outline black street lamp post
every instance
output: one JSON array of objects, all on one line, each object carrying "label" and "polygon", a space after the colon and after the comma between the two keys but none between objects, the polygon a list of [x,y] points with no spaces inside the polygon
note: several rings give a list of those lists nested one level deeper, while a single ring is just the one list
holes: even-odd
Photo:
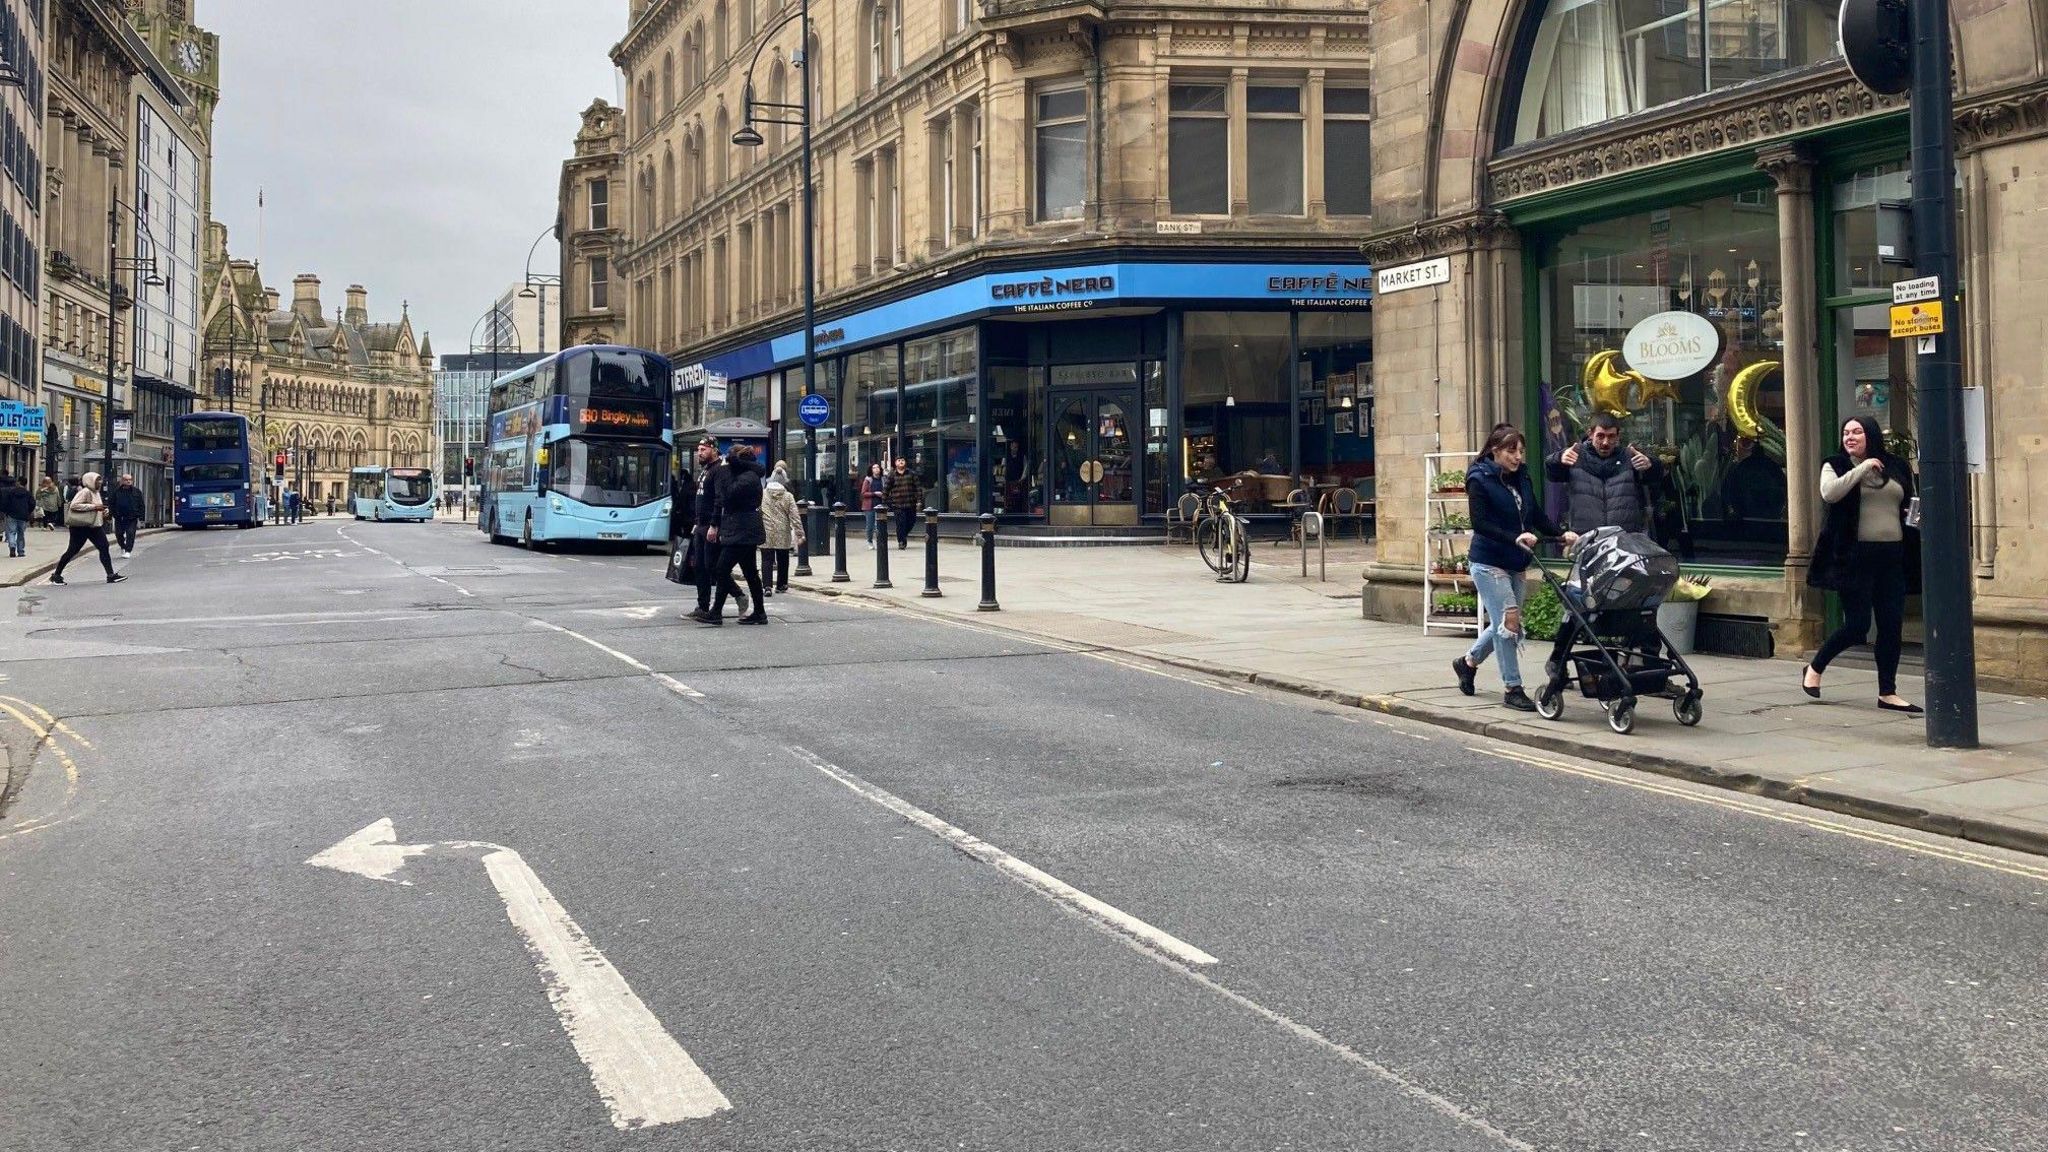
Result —
[{"label": "black street lamp post", "polygon": [[[104,465],[101,475],[103,488],[111,488],[116,477],[114,423],[116,411],[117,344],[118,316],[122,309],[119,273],[125,270],[138,275],[138,287],[162,287],[166,282],[158,272],[154,244],[145,219],[111,192],[108,215],[108,268],[107,285],[109,309],[106,354],[106,392],[102,434]],[[124,209],[136,218],[139,236],[149,243],[150,253],[147,257],[119,257],[119,231],[120,213]],[[129,291],[127,308],[135,308],[137,291]]]},{"label": "black street lamp post", "polygon": [[[804,397],[816,394],[814,205],[812,143],[812,99],[808,63],[812,29],[808,0],[800,0],[797,11],[770,29],[747,68],[743,99],[743,125],[731,138],[733,145],[758,148],[765,142],[755,123],[783,124],[800,127],[802,196],[801,201],[803,300],[803,349]],[[795,104],[755,100],[752,72],[772,35],[793,20],[800,24],[800,44],[791,62],[799,71],[801,101]],[[808,498],[817,506],[822,506],[818,477],[816,428],[805,426],[805,480]],[[783,115],[756,116],[756,108],[770,109]]]},{"label": "black street lamp post", "polygon": [[[470,353],[474,356],[476,329],[487,321],[491,322],[488,351],[490,358],[489,376],[482,391],[487,398],[490,385],[499,375],[499,354],[502,348],[504,330],[512,333],[515,356],[522,353],[515,319],[501,307],[494,305],[473,324],[469,344]],[[481,397],[463,395],[456,397],[457,417],[462,429],[464,462],[471,460],[471,416],[473,409],[479,417],[483,416]],[[460,476],[464,520],[469,516],[471,477],[465,473]]]},{"label": "black street lamp post", "polygon": [[552,235],[559,238],[560,224],[552,225],[539,236],[530,247],[523,275],[524,286],[518,294],[521,299],[537,299],[538,316],[537,323],[538,352],[545,353],[547,340],[546,288],[551,285],[556,288],[560,304],[561,278],[558,274],[534,274],[531,265],[534,254],[540,242]]}]

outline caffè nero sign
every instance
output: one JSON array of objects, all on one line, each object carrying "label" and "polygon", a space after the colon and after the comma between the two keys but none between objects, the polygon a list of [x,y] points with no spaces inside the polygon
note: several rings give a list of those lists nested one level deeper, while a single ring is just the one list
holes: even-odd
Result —
[{"label": "caff\u00e8 nero sign", "polygon": [[1622,352],[1628,368],[1648,379],[1671,382],[1686,380],[1700,373],[1713,363],[1720,353],[1721,333],[1709,320],[1689,312],[1669,311],[1650,316],[1636,324],[1627,334]]}]

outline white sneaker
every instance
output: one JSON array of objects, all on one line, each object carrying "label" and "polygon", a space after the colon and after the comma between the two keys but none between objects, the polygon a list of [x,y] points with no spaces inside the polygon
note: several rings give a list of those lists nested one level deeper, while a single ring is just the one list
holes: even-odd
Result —
[{"label": "white sneaker", "polygon": [[124,559],[128,558],[132,558],[132,552],[125,550],[122,551],[122,556]]}]

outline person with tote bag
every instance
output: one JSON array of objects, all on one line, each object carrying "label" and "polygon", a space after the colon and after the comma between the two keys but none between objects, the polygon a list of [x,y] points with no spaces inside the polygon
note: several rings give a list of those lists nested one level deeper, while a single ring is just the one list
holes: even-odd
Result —
[{"label": "person with tote bag", "polygon": [[68,546],[58,562],[50,580],[53,585],[65,585],[63,571],[70,562],[89,542],[96,548],[109,584],[124,581],[126,577],[115,572],[112,562],[106,533],[107,507],[99,491],[101,478],[97,472],[87,472],[81,478],[79,486],[65,506],[64,517],[70,536]]}]

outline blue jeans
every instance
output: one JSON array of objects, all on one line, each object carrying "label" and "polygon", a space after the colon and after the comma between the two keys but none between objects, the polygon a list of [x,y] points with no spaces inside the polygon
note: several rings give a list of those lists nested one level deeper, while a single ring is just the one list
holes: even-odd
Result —
[{"label": "blue jeans", "polygon": [[27,525],[26,521],[9,517],[5,519],[5,526],[4,531],[6,544],[11,554],[25,552],[25,532]]},{"label": "blue jeans", "polygon": [[[1523,574],[1473,562],[1469,572],[1487,622],[1466,655],[1467,662],[1477,669],[1491,653],[1499,655],[1501,679],[1506,689],[1520,687],[1519,650],[1522,639],[1522,628],[1519,611],[1526,587]],[[1512,632],[1501,626],[1510,608],[1516,610],[1517,618]]]},{"label": "blue jeans", "polygon": [[874,544],[877,530],[879,509],[869,507],[864,513],[867,543],[872,546]]}]

